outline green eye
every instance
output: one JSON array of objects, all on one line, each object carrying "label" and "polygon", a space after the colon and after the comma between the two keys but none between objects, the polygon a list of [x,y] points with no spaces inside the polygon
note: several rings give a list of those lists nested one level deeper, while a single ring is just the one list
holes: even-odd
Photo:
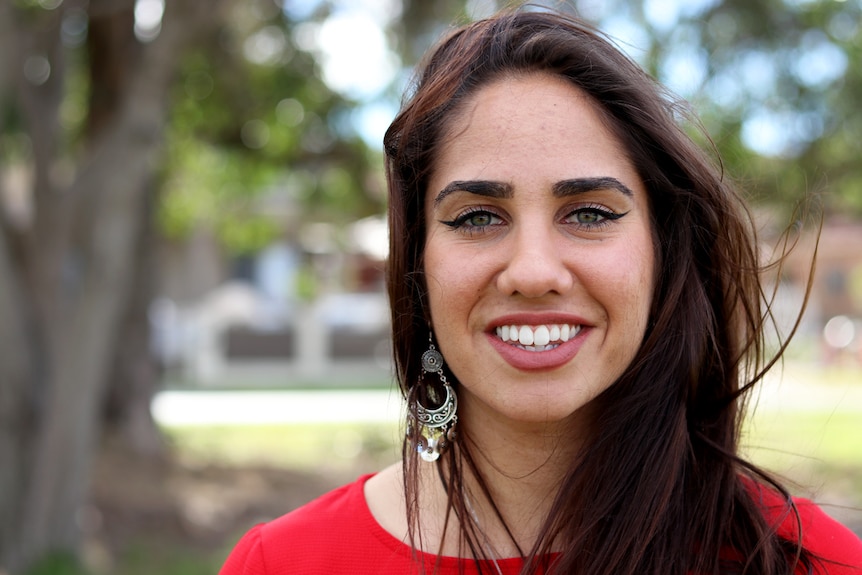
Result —
[{"label": "green eye", "polygon": [[604,217],[604,216],[595,211],[579,211],[576,215],[576,221],[580,224],[594,224],[600,222]]},{"label": "green eye", "polygon": [[466,223],[472,226],[479,227],[484,227],[492,224],[492,218],[491,214],[484,212],[480,212],[470,216]]},{"label": "green eye", "polygon": [[626,213],[615,213],[601,206],[595,205],[590,205],[576,209],[569,213],[566,219],[568,223],[578,226],[585,230],[599,229],[626,215]]},{"label": "green eye", "polygon": [[502,224],[503,220],[497,215],[489,211],[482,209],[474,209],[462,214],[454,220],[450,221],[441,221],[443,224],[455,229],[478,231],[485,231],[486,228],[492,228]]}]

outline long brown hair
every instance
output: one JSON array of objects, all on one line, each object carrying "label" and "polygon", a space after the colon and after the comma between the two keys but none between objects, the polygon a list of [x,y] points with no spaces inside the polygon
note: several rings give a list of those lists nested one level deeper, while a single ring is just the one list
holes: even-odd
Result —
[{"label": "long brown hair", "polygon": [[[652,217],[657,278],[646,336],[634,360],[619,380],[595,400],[602,421],[562,481],[536,547],[524,552],[526,573],[549,568],[556,573],[609,574],[710,574],[743,572],[770,575],[794,573],[798,560],[810,566],[812,559],[798,543],[780,538],[752,497],[753,485],[766,482],[788,502],[787,513],[797,513],[784,488],[737,455],[745,395],[775,360],[765,354],[763,298],[755,232],[745,204],[714,161],[694,143],[677,122],[688,114],[658,84],[595,29],[573,17],[544,11],[511,10],[455,30],[427,55],[401,111],[385,135],[389,197],[390,253],[388,277],[396,376],[406,398],[420,379],[419,355],[427,347],[429,318],[423,273],[424,203],[428,177],[449,121],[477,89],[504,75],[538,72],[558,75],[590,96],[598,105],[608,126],[624,145],[648,192]],[[445,453],[441,473],[449,491],[449,510],[458,516],[461,539],[478,563],[483,558],[477,526],[470,522],[461,491],[463,473],[476,471],[467,440]],[[416,533],[417,457],[408,437],[403,448],[411,543],[421,545],[421,533]]]}]

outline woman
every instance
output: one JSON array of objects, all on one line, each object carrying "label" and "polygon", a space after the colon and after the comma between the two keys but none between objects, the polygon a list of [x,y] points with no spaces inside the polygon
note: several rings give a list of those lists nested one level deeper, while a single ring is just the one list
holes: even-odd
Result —
[{"label": "woman", "polygon": [[596,31],[567,16],[515,10],[458,29],[431,52],[419,73],[415,89],[385,136],[391,239],[389,280],[396,372],[409,407],[402,463],[336,491],[276,521],[253,529],[237,546],[221,573],[577,573],[581,574],[862,573],[862,542],[808,501],[790,499],[785,490],[736,453],[745,392],[762,376],[764,325],[755,241],[748,214],[730,184],[673,120],[677,111],[660,87]]}]

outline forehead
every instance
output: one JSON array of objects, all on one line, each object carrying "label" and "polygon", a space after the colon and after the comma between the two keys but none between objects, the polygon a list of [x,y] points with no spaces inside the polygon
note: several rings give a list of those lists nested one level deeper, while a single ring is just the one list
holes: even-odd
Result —
[{"label": "forehead", "polygon": [[522,179],[528,174],[538,178],[564,179],[576,176],[621,176],[633,183],[641,181],[624,147],[609,127],[609,123],[599,105],[591,96],[564,79],[547,73],[531,73],[514,76],[504,76],[481,87],[471,94],[447,122],[432,168],[432,183],[441,177],[463,179],[492,176],[497,180]]}]

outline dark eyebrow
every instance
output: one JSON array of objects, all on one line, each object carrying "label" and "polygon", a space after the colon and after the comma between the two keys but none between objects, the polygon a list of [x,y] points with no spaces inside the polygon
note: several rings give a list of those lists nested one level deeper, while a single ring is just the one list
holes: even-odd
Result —
[{"label": "dark eyebrow", "polygon": [[452,181],[441,190],[437,195],[434,201],[435,206],[439,204],[445,197],[455,192],[461,191],[483,196],[498,198],[511,198],[513,195],[513,190],[510,184],[495,181],[475,180],[467,181]]},{"label": "dark eyebrow", "polygon": [[553,185],[553,193],[555,197],[564,197],[593,191],[610,189],[618,191],[629,197],[634,197],[633,191],[620,181],[612,177],[599,177],[597,178],[579,178],[560,181]]}]

